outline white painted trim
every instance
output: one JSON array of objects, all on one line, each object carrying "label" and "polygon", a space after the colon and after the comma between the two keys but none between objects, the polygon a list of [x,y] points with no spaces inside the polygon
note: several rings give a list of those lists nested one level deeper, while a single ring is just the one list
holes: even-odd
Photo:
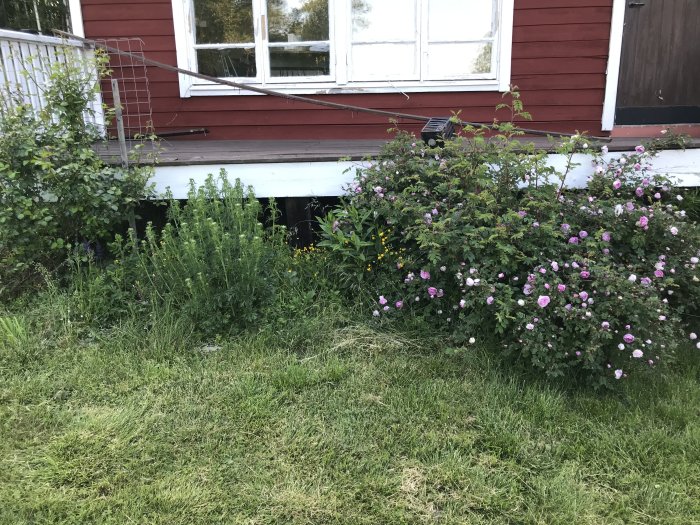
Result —
[{"label": "white painted trim", "polygon": [[614,123],[620,67],[626,3],[626,0],[613,0],[608,62],[605,95],[602,116],[602,131],[609,131],[613,129]]},{"label": "white painted trim", "polygon": [[81,4],[81,0],[68,0],[69,13],[71,24],[71,31],[74,35],[85,38],[84,24],[83,20]]},{"label": "white painted trim", "polygon": [[[463,81],[411,83],[407,82],[382,82],[348,83],[342,86],[331,83],[311,83],[291,85],[273,85],[268,83],[265,87],[282,93],[295,94],[312,94],[316,95],[329,94],[392,93],[433,92],[496,91],[500,91],[499,81]],[[260,95],[260,93],[251,92],[223,85],[208,82],[194,84],[190,86],[189,96],[216,96],[239,95]]]},{"label": "white painted trim", "polygon": [[[295,162],[293,163],[266,163],[166,166],[156,166],[151,182],[155,183],[156,192],[162,196],[168,188],[176,199],[186,199],[191,179],[198,185],[202,184],[209,174],[217,175],[221,169],[225,169],[230,180],[238,178],[247,186],[253,186],[256,197],[287,197],[338,196],[344,194],[343,187],[352,180],[354,173],[353,166],[360,166],[362,163],[344,162]],[[346,173],[347,168],[352,171]]]},{"label": "white painted trim", "polygon": [[[338,51],[333,59],[337,77],[336,81],[326,82],[311,81],[307,82],[281,83],[278,79],[265,83],[250,83],[259,87],[268,87],[284,93],[297,94],[337,94],[433,92],[487,91],[509,91],[511,78],[512,43],[514,0],[496,0],[501,12],[497,20],[498,30],[494,43],[497,66],[494,79],[476,75],[470,78],[428,81],[401,81],[349,82],[341,72],[348,67],[349,48],[347,42],[339,43],[337,38],[349,38],[346,31],[338,31],[335,40],[330,46]],[[183,69],[196,70],[196,53],[194,48],[193,21],[193,0],[171,0],[176,46],[177,66]],[[196,80],[192,77],[180,73],[179,78],[180,98],[195,96],[250,95],[256,94],[248,91]],[[348,0],[336,0],[337,4],[349,8]],[[338,55],[344,48],[346,53],[345,58]],[[252,5],[256,5],[260,0],[255,0]]]},{"label": "white painted trim", "polygon": [[[193,58],[195,54],[192,32],[193,23],[192,2],[188,0],[171,0],[176,48],[177,67],[182,69],[193,70],[195,69],[196,60]],[[194,82],[194,77],[178,73],[180,98],[189,98],[191,95],[191,89]]]},{"label": "white painted trim", "polygon": [[499,55],[498,70],[499,91],[504,92],[509,91],[511,82],[512,43],[513,35],[514,0],[501,0],[501,11],[500,24],[498,32],[499,36],[498,51]]},{"label": "white painted trim", "polygon": [[65,45],[73,47],[83,47],[82,42],[74,39],[73,40],[43,35],[29,33],[4,29],[0,29],[0,39],[11,41],[50,45],[58,46]]},{"label": "white painted trim", "polygon": [[[352,181],[355,174],[355,168],[365,166],[365,162],[337,162],[305,162],[230,164],[173,166],[155,166],[152,180],[155,184],[157,193],[164,194],[169,187],[176,199],[185,199],[192,179],[198,185],[203,183],[209,173],[217,175],[222,168],[227,171],[229,179],[240,178],[245,185],[253,186],[256,196],[261,197],[286,197],[339,196],[345,194],[344,190]],[[700,149],[661,151],[653,161],[653,171],[674,178],[680,187],[700,186]],[[593,169],[590,162],[590,156],[581,154],[574,156],[573,161],[579,164],[570,171],[567,177],[567,187],[576,188],[584,188]],[[562,172],[566,165],[566,157],[562,155],[550,154],[547,163]],[[620,152],[606,154],[605,158],[609,160],[620,156]]]}]

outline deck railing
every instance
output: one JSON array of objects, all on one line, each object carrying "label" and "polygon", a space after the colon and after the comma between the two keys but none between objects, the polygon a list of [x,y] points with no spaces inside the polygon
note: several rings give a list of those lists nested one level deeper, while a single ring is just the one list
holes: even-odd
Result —
[{"label": "deck railing", "polygon": [[[76,58],[76,63],[82,64],[86,76],[97,81],[97,71],[91,59],[93,51],[84,47],[80,42],[53,37],[0,29],[0,111],[18,103],[30,104],[37,112],[46,107],[45,91],[49,81],[52,68],[58,63],[65,63]],[[96,125],[100,130],[104,130],[104,115],[101,94],[97,92],[85,117],[87,123]]]}]

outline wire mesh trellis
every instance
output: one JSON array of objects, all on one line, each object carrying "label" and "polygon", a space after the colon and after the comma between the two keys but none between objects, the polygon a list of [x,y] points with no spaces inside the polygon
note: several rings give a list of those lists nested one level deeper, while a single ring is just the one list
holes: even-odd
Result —
[{"label": "wire mesh trellis", "polygon": [[[154,133],[151,99],[147,65],[136,57],[143,57],[144,42],[139,38],[98,39],[97,43],[135,55],[130,56],[109,52],[108,68],[110,71],[107,78],[103,79],[101,86],[105,103],[109,106],[113,106],[114,102],[112,92],[111,79],[117,80],[122,109],[125,134],[127,138],[137,138],[146,136]],[[116,128],[113,122],[108,131],[111,136],[116,136]]]}]

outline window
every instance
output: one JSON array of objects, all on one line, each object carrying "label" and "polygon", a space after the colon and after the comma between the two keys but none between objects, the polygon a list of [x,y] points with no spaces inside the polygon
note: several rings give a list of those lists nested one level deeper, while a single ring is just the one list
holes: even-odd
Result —
[{"label": "window", "polygon": [[[509,85],[513,0],[172,0],[179,66],[205,74],[296,93],[343,92],[392,92],[458,90],[506,90]],[[234,89],[180,75],[181,96],[239,93]]]}]

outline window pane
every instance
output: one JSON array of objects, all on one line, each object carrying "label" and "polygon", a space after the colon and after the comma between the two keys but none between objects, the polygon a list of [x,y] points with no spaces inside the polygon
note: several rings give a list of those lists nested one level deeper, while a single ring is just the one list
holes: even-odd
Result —
[{"label": "window pane", "polygon": [[418,70],[416,60],[416,44],[389,44],[354,45],[352,49],[352,63],[351,80],[355,81],[384,79],[398,81],[416,79],[418,75]]},{"label": "window pane", "polygon": [[491,74],[491,55],[492,47],[491,43],[469,43],[465,44],[429,44],[428,67],[428,80],[458,78],[474,74]]},{"label": "window pane", "polygon": [[455,41],[478,40],[492,37],[493,0],[429,0],[428,24],[429,28],[429,41]]},{"label": "window pane", "polygon": [[234,49],[203,49],[197,50],[198,71],[203,74],[218,77],[256,77],[255,51],[251,48],[246,49],[242,48],[236,48]]},{"label": "window pane", "polygon": [[269,42],[323,41],[329,39],[329,17],[328,0],[267,0]]},{"label": "window pane", "polygon": [[214,43],[246,43],[254,41],[253,30],[253,21],[252,0],[195,0],[195,42],[199,44]]},{"label": "window pane", "polygon": [[329,44],[321,44],[310,46],[294,46],[270,47],[270,68],[272,77],[305,76],[321,76],[330,74]]},{"label": "window pane", "polygon": [[403,0],[399,2],[395,0],[352,0],[352,42],[385,42],[395,40],[416,41],[416,0]]}]

